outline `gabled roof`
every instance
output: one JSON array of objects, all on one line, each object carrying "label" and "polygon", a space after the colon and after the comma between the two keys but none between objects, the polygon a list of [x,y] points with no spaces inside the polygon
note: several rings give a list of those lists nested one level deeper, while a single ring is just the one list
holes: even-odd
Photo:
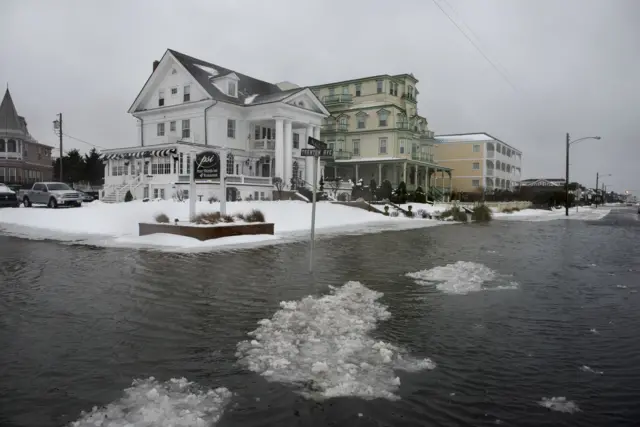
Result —
[{"label": "gabled roof", "polygon": [[23,125],[24,119],[19,116],[17,112],[8,88],[7,88],[1,104],[0,105],[0,129],[14,131],[22,133],[25,133],[26,129]]},{"label": "gabled roof", "polygon": [[[277,85],[262,81],[234,71],[184,54],[171,49],[168,50],[180,63],[198,82],[209,94],[215,100],[222,101],[234,104],[245,105],[245,99],[253,95],[265,96],[281,94],[282,92]],[[226,76],[233,73],[239,78],[237,86],[238,97],[228,96],[211,83],[211,78],[218,78]],[[256,104],[255,100],[250,104]]]}]

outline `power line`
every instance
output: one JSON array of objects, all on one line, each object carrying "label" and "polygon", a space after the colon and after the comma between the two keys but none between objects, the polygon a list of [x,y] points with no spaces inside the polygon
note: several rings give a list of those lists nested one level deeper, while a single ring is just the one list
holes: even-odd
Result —
[{"label": "power line", "polygon": [[451,17],[441,6],[436,0],[432,0],[433,2],[440,10],[451,22],[459,31],[473,46],[504,80],[511,86],[514,91],[517,91],[516,87],[514,86],[504,72],[500,70],[497,66],[482,50],[464,31]]},{"label": "power line", "polygon": [[78,138],[72,136],[65,133],[63,133],[63,135],[74,140],[81,142],[90,146],[94,148],[105,149],[105,148],[100,146],[96,144],[91,143]]}]

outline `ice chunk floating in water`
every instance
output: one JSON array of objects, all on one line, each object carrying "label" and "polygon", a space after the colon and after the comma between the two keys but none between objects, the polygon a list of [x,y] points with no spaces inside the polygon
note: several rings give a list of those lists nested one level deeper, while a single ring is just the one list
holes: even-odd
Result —
[{"label": "ice chunk floating in water", "polygon": [[225,387],[206,391],[184,378],[170,380],[162,384],[151,377],[143,380],[135,380],[130,388],[126,389],[124,397],[101,408],[94,407],[90,413],[83,413],[79,420],[71,423],[71,427],[145,427],[214,426],[221,416],[232,395]]},{"label": "ice chunk floating in water", "polygon": [[389,319],[390,315],[385,306],[376,301],[384,295],[369,289],[357,282],[349,282],[339,288],[331,287],[330,294],[320,297],[309,296],[299,301],[282,302],[280,310],[270,319],[261,320],[257,329],[248,334],[254,339],[240,342],[237,347],[237,353],[240,363],[269,380],[295,385],[303,396],[318,399],[343,396],[396,399],[400,381],[393,370],[415,371],[435,368],[435,364],[429,359],[418,360],[409,356],[405,350],[392,344],[375,340],[368,335],[375,328],[378,321]]},{"label": "ice chunk floating in water", "polygon": [[549,409],[561,412],[572,413],[580,411],[577,405],[572,401],[567,400],[566,397],[554,397],[550,398],[543,398],[538,404]]},{"label": "ice chunk floating in water", "polygon": [[[487,290],[518,289],[518,283],[504,280],[507,276],[498,274],[498,273],[485,265],[473,262],[459,261],[454,263],[429,269],[406,274],[406,276],[413,278],[418,284],[429,285],[435,283],[437,289],[443,292],[451,294],[465,294],[472,292]],[[488,282],[495,282],[497,281],[502,282],[490,287],[483,286]]]}]

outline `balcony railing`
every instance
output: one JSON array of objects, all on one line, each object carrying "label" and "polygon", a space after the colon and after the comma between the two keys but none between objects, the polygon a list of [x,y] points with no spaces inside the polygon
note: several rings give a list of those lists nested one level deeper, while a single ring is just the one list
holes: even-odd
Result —
[{"label": "balcony railing", "polygon": [[352,95],[350,94],[335,94],[333,95],[328,95],[323,97],[323,103],[326,105],[332,105],[339,104],[352,103],[353,99]]},{"label": "balcony railing", "polygon": [[434,154],[415,152],[417,153],[411,153],[411,159],[413,160],[427,162],[432,163],[434,162],[433,155]]},{"label": "balcony railing", "polygon": [[269,139],[261,139],[259,140],[254,140],[252,146],[254,150],[275,150],[275,140]]},{"label": "balcony railing", "polygon": [[487,158],[495,158],[495,150],[487,150]]},{"label": "balcony railing", "polygon": [[434,133],[431,131],[425,131],[420,135],[420,139],[425,140],[429,140],[434,139]]},{"label": "balcony railing", "polygon": [[348,160],[352,158],[352,153],[347,151],[335,151],[334,149],[334,159],[339,160]]},{"label": "balcony railing", "polygon": [[492,168],[487,168],[486,171],[486,175],[489,176],[494,176],[494,169]]},{"label": "balcony railing", "polygon": [[404,130],[408,130],[409,128],[409,123],[407,122],[398,122],[397,125],[398,128]]},{"label": "balcony railing", "polygon": [[321,127],[322,131],[327,132],[344,132],[348,131],[348,125],[346,124],[326,124]]}]

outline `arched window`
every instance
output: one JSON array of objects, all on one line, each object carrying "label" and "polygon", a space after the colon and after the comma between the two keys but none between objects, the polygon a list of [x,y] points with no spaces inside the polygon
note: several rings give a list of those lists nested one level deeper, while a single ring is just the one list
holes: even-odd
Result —
[{"label": "arched window", "polygon": [[232,153],[228,153],[227,156],[226,173],[229,175],[233,175],[234,173],[234,157]]}]

